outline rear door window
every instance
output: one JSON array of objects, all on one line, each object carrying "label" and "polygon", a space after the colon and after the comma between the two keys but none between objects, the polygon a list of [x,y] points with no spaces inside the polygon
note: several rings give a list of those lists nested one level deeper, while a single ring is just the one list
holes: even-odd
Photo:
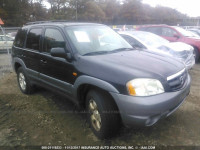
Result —
[{"label": "rear door window", "polygon": [[160,27],[149,27],[147,30],[147,31],[155,34],[160,35],[162,34],[161,29]]},{"label": "rear door window", "polygon": [[39,52],[40,46],[40,39],[42,32],[42,28],[34,28],[30,30],[27,36],[26,48],[27,48],[34,50],[38,50]]}]

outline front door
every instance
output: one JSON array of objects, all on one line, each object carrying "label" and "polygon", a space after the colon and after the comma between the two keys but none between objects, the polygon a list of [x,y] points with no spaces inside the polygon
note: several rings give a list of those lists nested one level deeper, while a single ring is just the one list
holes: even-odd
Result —
[{"label": "front door", "polygon": [[162,35],[161,36],[166,39],[170,41],[171,42],[175,42],[180,38],[176,37],[176,36],[180,35],[174,30],[170,28],[166,27],[162,27]]},{"label": "front door", "polygon": [[64,48],[65,48],[66,51],[66,43],[63,35],[61,30],[58,28],[50,27],[46,27],[45,29],[43,41],[43,47],[41,55],[40,66],[40,76],[41,80],[47,84],[54,87],[68,95],[71,95],[72,93],[72,82],[74,77],[73,74],[73,64],[65,59],[64,58],[54,57],[50,55],[51,48],[59,48],[57,47]]}]

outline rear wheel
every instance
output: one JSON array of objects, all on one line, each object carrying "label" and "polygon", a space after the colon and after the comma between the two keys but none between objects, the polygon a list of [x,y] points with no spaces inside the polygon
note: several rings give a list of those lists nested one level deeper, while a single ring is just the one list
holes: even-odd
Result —
[{"label": "rear wheel", "polygon": [[196,63],[199,61],[200,53],[197,48],[194,48],[194,52],[195,60]]},{"label": "rear wheel", "polygon": [[90,126],[95,135],[99,138],[102,139],[108,138],[116,134],[120,126],[120,119],[117,107],[116,105],[111,98],[107,93],[100,90],[93,90],[89,91],[86,98],[87,102],[86,101],[87,114],[87,118]]},{"label": "rear wheel", "polygon": [[30,84],[30,82],[27,77],[22,67],[20,67],[17,71],[17,75],[18,85],[21,91],[25,94],[30,94],[34,91],[34,87]]}]

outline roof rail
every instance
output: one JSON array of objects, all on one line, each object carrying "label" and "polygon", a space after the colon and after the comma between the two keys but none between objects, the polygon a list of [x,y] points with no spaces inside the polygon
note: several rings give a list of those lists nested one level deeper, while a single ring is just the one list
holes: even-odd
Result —
[{"label": "roof rail", "polygon": [[69,22],[66,20],[52,20],[48,21],[41,21],[29,22],[24,25],[27,25],[40,24],[45,23],[58,22]]}]

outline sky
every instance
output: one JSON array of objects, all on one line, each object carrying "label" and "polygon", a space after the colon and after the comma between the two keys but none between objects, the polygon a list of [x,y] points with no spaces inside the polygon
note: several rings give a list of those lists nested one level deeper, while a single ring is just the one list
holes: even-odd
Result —
[{"label": "sky", "polygon": [[44,1],[43,2],[44,6],[49,9],[50,8],[50,4],[48,2]]},{"label": "sky", "polygon": [[[200,0],[142,0],[144,4],[145,3],[148,4],[153,7],[156,7],[158,5],[165,6],[176,9],[177,10],[184,14],[185,14],[191,17],[196,17],[200,16]],[[50,8],[50,5],[46,2],[45,1],[45,6],[48,8]]]},{"label": "sky", "polygon": [[173,8],[184,14],[186,14],[191,17],[196,17],[200,16],[200,0],[142,0],[144,4],[145,3],[148,4],[153,7],[156,7],[157,5],[166,6],[172,8]]}]

